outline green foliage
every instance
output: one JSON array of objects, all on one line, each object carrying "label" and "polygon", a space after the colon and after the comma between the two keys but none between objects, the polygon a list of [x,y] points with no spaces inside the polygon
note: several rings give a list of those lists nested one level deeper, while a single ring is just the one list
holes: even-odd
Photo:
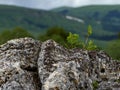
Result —
[{"label": "green foliage", "polygon": [[[21,27],[25,28],[31,32],[32,34],[37,35],[40,33],[46,32],[44,31],[48,29],[46,28],[52,27],[58,25],[61,27],[62,27],[70,32],[75,32],[81,36],[82,37],[84,37],[85,29],[86,31],[87,24],[80,23],[75,21],[72,21],[68,19],[62,15],[49,11],[39,10],[23,8],[22,7],[6,6],[2,5],[1,7],[0,5],[0,10],[5,12],[0,13],[0,22],[1,20],[0,27],[0,32],[8,28],[13,28],[17,26],[21,26]],[[102,19],[105,18],[106,18],[107,13],[109,13],[109,11],[114,10],[118,11],[120,7],[118,4],[118,6],[114,5],[116,6],[110,6],[112,7],[106,6],[93,6],[87,7],[75,8],[66,8],[67,12],[64,12],[74,17],[80,18],[84,21],[88,23],[89,23],[94,26],[93,29],[94,35],[93,33],[94,38],[92,39],[95,39],[100,40],[96,43],[102,44],[101,46],[105,45],[107,43],[103,43],[99,41],[104,41],[107,37],[110,40],[114,38],[110,37],[116,34],[116,30],[114,27],[111,33],[109,30],[103,29],[104,22],[107,19]],[[116,18],[120,19],[118,18],[120,17],[114,17],[112,18],[115,22],[116,24],[107,22],[112,26],[118,25],[118,29],[119,27],[119,21],[116,21],[117,19]],[[57,10],[61,12],[63,11],[59,10]],[[108,21],[109,21],[109,17],[107,20]],[[102,22],[101,23],[98,21],[102,21]],[[114,20],[115,18],[116,20]],[[103,21],[101,20],[105,20]],[[104,37],[103,35],[104,33]],[[107,42],[106,40],[105,42]],[[79,30],[80,29],[82,30]]]},{"label": "green foliage", "polygon": [[97,81],[93,81],[92,86],[93,86],[93,90],[96,90],[99,86],[98,82]]},{"label": "green foliage", "polygon": [[6,30],[1,33],[0,34],[0,44],[2,44],[11,39],[12,38],[11,34],[12,36],[11,31],[7,30]]},{"label": "green foliage", "polygon": [[120,38],[119,40],[115,40],[108,43],[108,45],[106,49],[106,51],[111,57],[115,59],[120,60]]},{"label": "green foliage", "polygon": [[[116,39],[116,33],[119,32],[120,32],[120,28],[119,25],[120,21],[118,16],[120,16],[119,10],[120,6],[120,5],[93,5],[94,6],[90,6],[82,7],[74,8],[64,7],[55,9],[52,11],[58,12],[63,14],[67,14],[74,17],[80,18],[86,22],[86,23],[90,23],[90,24],[95,27],[93,27],[93,31],[94,33],[92,34],[94,41],[98,40],[97,44],[101,45],[101,47],[104,47],[107,43],[107,41],[108,43],[111,39],[112,41],[114,36]],[[82,38],[84,34],[81,34],[81,32],[83,33],[85,32],[87,25],[85,24],[82,25],[85,27],[84,29],[80,27],[81,28],[79,28],[75,30],[75,31],[78,35],[79,33]],[[82,29],[82,30],[78,30],[78,29]],[[114,16],[113,14],[114,12]],[[83,29],[84,31],[82,31]]]},{"label": "green foliage", "polygon": [[88,50],[92,50],[99,49],[97,47],[92,40],[89,40],[89,41],[85,48]]},{"label": "green foliage", "polygon": [[26,31],[28,30],[25,30],[19,27],[14,28],[16,29],[10,30],[6,30],[1,32],[0,35],[0,44],[2,44],[8,41],[9,40],[19,38],[30,37],[35,38],[32,36],[33,35],[28,32]]},{"label": "green foliage", "polygon": [[63,28],[57,27],[51,27],[53,28],[49,28],[44,35],[41,35],[41,33],[38,37],[39,40],[44,41],[50,39],[56,40],[54,41],[61,43],[59,44],[65,45],[66,39],[68,35],[68,34]]},{"label": "green foliage", "polygon": [[88,35],[89,37],[92,33],[92,28],[90,24],[88,27]]},{"label": "green foliage", "polygon": [[57,13],[52,12],[50,11],[38,10],[25,8],[21,7],[11,6],[2,5],[1,7],[0,5],[0,11],[5,11],[1,13],[0,14],[0,21],[3,23],[0,23],[0,31],[1,31],[8,28],[13,28],[17,26],[21,26],[21,27],[25,28],[31,32],[32,34],[37,35],[40,33],[42,33],[49,28],[55,26],[59,26],[65,28],[65,29],[70,31],[71,30],[78,30],[78,28],[82,28],[82,32],[84,31],[83,26],[84,28],[83,24],[78,22],[69,20],[64,17],[64,16]]},{"label": "green foliage", "polygon": [[97,47],[92,40],[89,40],[89,37],[92,33],[92,28],[89,24],[88,28],[88,32],[87,33],[85,42],[79,40],[80,38],[78,34],[75,34],[69,33],[69,36],[67,37],[68,47],[71,48],[79,47],[85,49],[89,50],[93,50],[97,49]]},{"label": "green foliage", "polygon": [[92,33],[92,28],[90,24],[88,27],[88,31],[86,37],[85,43],[83,43],[83,48],[87,49],[88,50],[93,50],[97,49],[97,47],[92,40],[89,40],[89,38]]},{"label": "green foliage", "polygon": [[33,35],[26,30],[20,27],[16,27],[16,28],[11,31],[11,32],[13,35],[12,34],[13,38],[19,38],[30,37],[34,38]]},{"label": "green foliage", "polygon": [[70,48],[79,47],[81,43],[80,44],[79,38],[80,38],[78,34],[73,34],[70,32],[68,37],[67,38],[67,42],[69,46],[66,46]]}]

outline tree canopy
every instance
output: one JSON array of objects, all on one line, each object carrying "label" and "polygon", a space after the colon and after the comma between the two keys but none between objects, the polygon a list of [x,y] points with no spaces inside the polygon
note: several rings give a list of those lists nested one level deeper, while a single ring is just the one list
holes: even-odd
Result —
[{"label": "tree canopy", "polygon": [[26,30],[22,28],[18,27],[17,27],[12,30],[4,30],[4,31],[0,33],[0,44],[2,44],[8,41],[9,40],[19,38],[30,37],[34,38],[32,34],[31,34]]},{"label": "tree canopy", "polygon": [[120,39],[112,41],[108,44],[108,46],[106,50],[109,55],[115,59],[120,60]]},{"label": "tree canopy", "polygon": [[68,32],[66,32],[63,28],[59,27],[56,26],[56,27],[49,28],[46,32],[46,33],[42,35],[40,34],[38,37],[39,40],[44,41],[50,39],[52,39],[56,41],[57,42],[58,42],[63,45],[65,44],[67,36],[68,36]]}]

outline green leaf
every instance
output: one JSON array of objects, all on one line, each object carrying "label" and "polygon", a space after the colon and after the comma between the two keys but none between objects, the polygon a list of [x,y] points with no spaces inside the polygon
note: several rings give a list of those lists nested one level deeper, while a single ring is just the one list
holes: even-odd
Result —
[{"label": "green leaf", "polygon": [[88,44],[86,48],[88,50],[93,50],[97,49],[97,47],[93,42],[91,39],[88,43]]},{"label": "green leaf", "polygon": [[67,36],[67,41],[70,46],[70,48],[78,47],[80,45],[79,36],[78,34],[72,34],[70,31],[68,38]]},{"label": "green leaf", "polygon": [[88,27],[88,35],[89,37],[92,33],[92,28],[90,24]]}]

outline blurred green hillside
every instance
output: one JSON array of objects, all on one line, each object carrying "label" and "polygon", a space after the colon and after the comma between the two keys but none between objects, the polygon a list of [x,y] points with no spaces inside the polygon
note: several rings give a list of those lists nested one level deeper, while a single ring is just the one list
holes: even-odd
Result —
[{"label": "blurred green hillside", "polygon": [[47,29],[51,27],[57,26],[62,27],[66,29],[68,31],[76,32],[76,30],[79,30],[79,33],[84,31],[85,30],[85,26],[83,24],[73,21],[66,19],[64,15],[60,15],[60,14],[48,11],[40,10],[31,9],[20,7],[12,6],[8,6],[0,5],[0,31],[7,29],[12,29],[16,27],[21,27],[25,29],[30,31],[31,32],[36,35],[36,34],[40,33],[44,33],[46,30]]},{"label": "blurred green hillside", "polygon": [[45,34],[45,33],[48,29],[53,27],[56,26],[64,28],[67,32],[69,32],[76,33],[80,35],[82,39],[86,36],[86,31],[89,24],[91,25],[93,29],[93,33],[92,36],[89,37],[95,41],[95,43],[96,43],[102,47],[104,47],[109,41],[114,40],[118,38],[118,34],[120,31],[120,7],[119,5],[111,6],[89,6],[77,8],[65,7],[59,8],[52,10],[48,11],[42,10],[31,9],[20,7],[12,6],[0,5],[0,32],[4,30],[12,30],[16,27],[21,27],[33,34],[36,38],[38,35],[39,34]]},{"label": "blurred green hillside", "polygon": [[[39,10],[24,8],[23,7],[9,6],[0,5],[0,31],[7,29],[12,29],[18,26],[30,31],[31,32],[36,35],[36,34],[41,33],[45,33],[45,31],[49,28],[56,26],[58,26],[64,28],[66,31],[79,34],[83,37],[85,35],[87,28],[87,26],[90,24],[92,26],[93,30],[93,35],[90,37],[94,39],[94,40],[104,42],[118,38],[117,37],[117,33],[120,32],[120,27],[118,26],[120,23],[120,17],[119,19],[120,13],[119,14],[120,8],[120,6],[89,6],[85,7],[75,8],[64,7],[56,9],[49,11]],[[83,22],[79,22],[76,20],[67,18],[68,15],[79,19],[82,20],[83,20]]]},{"label": "blurred green hillside", "polygon": [[94,34],[93,34],[92,38],[94,38],[98,40],[100,40],[107,41],[116,39],[117,37],[118,32],[120,32],[120,5],[96,5],[92,6],[88,6],[76,8],[66,7],[57,8],[52,10],[54,12],[56,12],[63,15],[67,15],[79,18],[83,20],[84,20],[85,24],[90,24],[92,25]]}]

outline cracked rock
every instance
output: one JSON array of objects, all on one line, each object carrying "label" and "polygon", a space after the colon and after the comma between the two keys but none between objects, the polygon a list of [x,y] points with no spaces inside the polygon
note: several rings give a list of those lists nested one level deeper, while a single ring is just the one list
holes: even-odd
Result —
[{"label": "cracked rock", "polygon": [[44,42],[42,42],[29,38],[19,38],[21,39],[17,39],[11,40],[4,44],[0,46],[0,90],[120,90],[120,62],[115,60],[111,60],[113,59],[107,55],[104,51],[90,51],[79,49],[78,48],[69,50],[60,45],[54,41],[52,40],[48,40]]}]

